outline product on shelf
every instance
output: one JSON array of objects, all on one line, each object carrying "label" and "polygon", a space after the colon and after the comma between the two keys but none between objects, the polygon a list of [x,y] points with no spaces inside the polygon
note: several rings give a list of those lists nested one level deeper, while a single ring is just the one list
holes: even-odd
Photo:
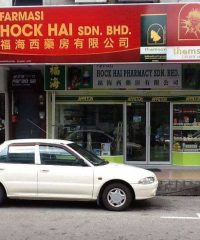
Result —
[{"label": "product on shelf", "polygon": [[173,117],[173,149],[174,151],[185,152],[200,152],[200,105],[196,104],[174,104]]}]

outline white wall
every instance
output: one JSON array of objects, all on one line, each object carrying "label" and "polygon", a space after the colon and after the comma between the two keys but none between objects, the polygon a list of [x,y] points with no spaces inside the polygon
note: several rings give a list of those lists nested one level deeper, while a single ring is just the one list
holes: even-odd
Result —
[{"label": "white wall", "polygon": [[12,0],[0,0],[0,6],[12,6]]},{"label": "white wall", "polygon": [[178,0],[160,0],[160,3],[171,3],[178,2]]},{"label": "white wall", "polygon": [[200,0],[179,0],[179,2],[200,2]]},{"label": "white wall", "polygon": [[71,5],[75,3],[75,0],[43,0],[43,5]]},{"label": "white wall", "polygon": [[160,0],[160,3],[171,3],[175,2],[173,3],[180,2],[178,3],[185,2],[200,2],[200,0]]}]

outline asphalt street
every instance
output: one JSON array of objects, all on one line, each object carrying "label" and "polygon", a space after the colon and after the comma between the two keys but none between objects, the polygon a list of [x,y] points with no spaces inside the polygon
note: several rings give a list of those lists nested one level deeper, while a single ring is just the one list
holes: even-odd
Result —
[{"label": "asphalt street", "polygon": [[0,209],[0,240],[81,240],[191,240],[200,240],[200,197],[195,197],[191,196],[185,197],[165,197],[161,196],[153,199],[138,202],[127,211],[123,212],[113,212],[102,209],[93,203],[50,202],[18,201],[10,201]]}]

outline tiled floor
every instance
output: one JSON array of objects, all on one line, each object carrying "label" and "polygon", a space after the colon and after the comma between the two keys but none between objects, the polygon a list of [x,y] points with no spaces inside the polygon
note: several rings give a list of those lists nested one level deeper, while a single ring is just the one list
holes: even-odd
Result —
[{"label": "tiled floor", "polygon": [[168,169],[161,169],[160,171],[156,171],[154,172],[159,180],[189,180],[200,181],[200,170],[180,170],[174,169],[176,170]]}]

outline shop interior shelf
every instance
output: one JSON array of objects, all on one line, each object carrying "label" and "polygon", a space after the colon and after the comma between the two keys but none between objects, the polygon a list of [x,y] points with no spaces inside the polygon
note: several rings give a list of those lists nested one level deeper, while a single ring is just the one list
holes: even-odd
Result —
[{"label": "shop interior shelf", "polygon": [[188,131],[189,130],[200,131],[200,126],[173,126],[173,130],[187,130]]},{"label": "shop interior shelf", "polygon": [[190,138],[191,139],[186,139],[174,138],[174,141],[177,142],[200,142],[200,139]]}]

